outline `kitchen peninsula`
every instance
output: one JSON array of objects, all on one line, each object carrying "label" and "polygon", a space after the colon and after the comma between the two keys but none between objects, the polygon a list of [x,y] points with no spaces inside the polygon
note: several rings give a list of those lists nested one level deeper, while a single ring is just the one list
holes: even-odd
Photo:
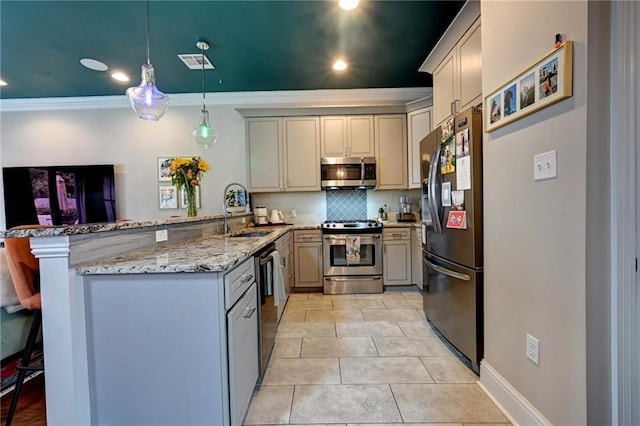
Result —
[{"label": "kitchen peninsula", "polygon": [[[245,290],[252,284],[253,254],[288,231],[288,226],[269,228],[260,236],[242,236],[241,223],[246,215],[234,215],[230,221],[232,233],[221,236],[222,216],[170,219],[165,221],[125,222],[105,224],[4,231],[4,237],[30,236],[33,253],[40,259],[47,410],[47,419],[50,424],[234,424],[230,411],[227,348],[227,311],[231,301],[225,291],[230,276],[247,283]],[[167,232],[169,241],[156,243],[156,231]],[[241,279],[233,274],[247,264]]]}]

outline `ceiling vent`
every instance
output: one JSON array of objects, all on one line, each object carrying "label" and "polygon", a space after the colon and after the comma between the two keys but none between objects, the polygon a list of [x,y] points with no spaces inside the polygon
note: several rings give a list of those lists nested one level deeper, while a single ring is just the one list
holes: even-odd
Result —
[{"label": "ceiling vent", "polygon": [[[179,54],[177,55],[188,68],[192,70],[202,70],[202,64],[203,56],[200,52],[195,54]],[[206,55],[204,55],[204,69],[215,69],[215,67],[210,61]]]}]

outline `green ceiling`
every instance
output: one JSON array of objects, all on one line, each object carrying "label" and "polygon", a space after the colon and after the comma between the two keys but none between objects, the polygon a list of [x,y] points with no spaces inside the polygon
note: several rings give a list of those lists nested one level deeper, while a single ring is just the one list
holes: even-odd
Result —
[{"label": "green ceiling", "polygon": [[[361,1],[361,6],[353,12],[342,11],[335,0],[315,1],[150,1],[151,61],[155,68],[158,88],[167,93],[201,93],[201,72],[189,70],[176,55],[186,53],[199,53],[194,43],[201,38],[213,46],[207,55],[217,68],[206,72],[207,92],[218,92],[431,86],[431,76],[417,70],[463,4],[463,1]],[[5,99],[82,96],[122,95],[127,87],[140,84],[140,67],[146,60],[146,1],[13,1],[1,0],[0,5],[0,78],[10,84],[0,89],[0,97]],[[131,82],[123,84],[115,82],[107,73],[88,70],[79,64],[82,57],[94,58],[130,74]],[[330,69],[331,61],[340,53],[347,57],[350,66],[346,73],[337,74]]]}]

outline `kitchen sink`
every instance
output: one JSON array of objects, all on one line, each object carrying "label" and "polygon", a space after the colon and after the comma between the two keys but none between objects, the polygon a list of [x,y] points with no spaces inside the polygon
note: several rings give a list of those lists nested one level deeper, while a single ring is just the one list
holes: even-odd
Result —
[{"label": "kitchen sink", "polygon": [[233,233],[228,236],[230,237],[262,237],[267,235],[272,231],[250,231],[252,232]]}]

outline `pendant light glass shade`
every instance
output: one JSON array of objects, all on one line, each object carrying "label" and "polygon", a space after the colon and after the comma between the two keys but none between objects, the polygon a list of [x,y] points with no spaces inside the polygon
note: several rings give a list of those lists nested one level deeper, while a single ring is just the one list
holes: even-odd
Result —
[{"label": "pendant light glass shade", "polygon": [[149,0],[147,0],[147,62],[142,65],[141,77],[141,81],[140,85],[127,89],[126,93],[132,107],[139,117],[146,120],[154,121],[158,121],[166,111],[170,102],[169,97],[158,89],[155,84],[155,76],[154,69],[150,61],[150,29],[149,6]]},{"label": "pendant light glass shade", "polygon": [[154,67],[150,64],[143,64],[142,67],[141,77],[142,81],[140,85],[127,89],[126,93],[132,107],[139,117],[146,120],[157,121],[161,118],[168,108],[170,101],[169,97],[156,88],[155,83]]},{"label": "pendant light glass shade", "polygon": [[209,113],[204,108],[202,111],[202,122],[198,126],[193,129],[193,136],[196,142],[202,147],[206,149],[216,142],[217,138],[217,134],[214,130],[209,123]]},{"label": "pendant light glass shade", "polygon": [[216,142],[217,138],[217,134],[209,123],[209,114],[206,108],[205,73],[205,64],[204,51],[209,49],[209,44],[203,41],[200,41],[195,44],[201,50],[202,56],[201,60],[202,66],[202,84],[203,94],[202,121],[198,126],[194,128],[192,133],[195,141],[200,146],[206,149]]}]

